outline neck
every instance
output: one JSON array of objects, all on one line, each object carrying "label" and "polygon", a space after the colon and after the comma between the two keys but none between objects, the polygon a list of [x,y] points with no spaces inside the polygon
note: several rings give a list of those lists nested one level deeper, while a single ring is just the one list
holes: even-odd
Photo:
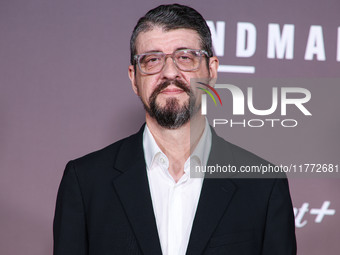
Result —
[{"label": "neck", "polygon": [[205,124],[205,117],[196,115],[191,121],[176,129],[168,129],[160,126],[154,118],[151,118],[147,113],[146,118],[146,122],[150,131],[159,147],[169,160],[169,172],[170,174],[176,182],[181,178],[184,173],[184,165],[190,154],[194,149],[198,143],[201,136],[204,130]]}]

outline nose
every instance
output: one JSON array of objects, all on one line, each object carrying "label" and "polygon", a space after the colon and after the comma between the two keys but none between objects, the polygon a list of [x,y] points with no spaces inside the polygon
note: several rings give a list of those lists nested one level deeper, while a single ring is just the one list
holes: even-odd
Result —
[{"label": "nose", "polygon": [[170,79],[174,79],[179,77],[180,73],[173,60],[171,57],[167,57],[165,60],[165,62],[164,66],[162,70],[162,74],[163,78]]}]

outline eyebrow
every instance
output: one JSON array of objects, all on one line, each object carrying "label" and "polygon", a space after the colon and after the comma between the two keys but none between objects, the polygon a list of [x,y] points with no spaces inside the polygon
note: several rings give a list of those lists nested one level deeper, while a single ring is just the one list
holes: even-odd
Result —
[{"label": "eyebrow", "polygon": [[164,53],[162,51],[156,50],[149,50],[151,51],[147,51],[143,53],[140,54],[153,53]]},{"label": "eyebrow", "polygon": [[[159,50],[149,50],[151,51],[147,51],[143,53],[140,54],[153,53],[165,53]],[[190,49],[192,48],[184,47],[179,47],[175,49],[174,52],[180,50]]]}]

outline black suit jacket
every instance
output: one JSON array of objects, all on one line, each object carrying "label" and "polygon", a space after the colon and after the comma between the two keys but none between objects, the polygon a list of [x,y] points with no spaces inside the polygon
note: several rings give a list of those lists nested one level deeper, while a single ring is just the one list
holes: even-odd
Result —
[{"label": "black suit jacket", "polygon": [[[142,137],[144,126],[138,133],[115,143],[101,150],[69,162],[66,167],[58,192],[54,222],[54,255],[88,255],[141,254],[152,255],[161,254],[161,250],[148,182],[142,143]],[[234,178],[214,179],[206,179],[203,184],[187,250],[187,255],[212,254],[241,255],[289,255],[296,254],[296,246],[293,210],[286,178],[274,179],[238,179]],[[212,146],[208,164],[231,165],[243,165],[264,164],[268,163],[255,155],[225,141],[213,132]]]}]

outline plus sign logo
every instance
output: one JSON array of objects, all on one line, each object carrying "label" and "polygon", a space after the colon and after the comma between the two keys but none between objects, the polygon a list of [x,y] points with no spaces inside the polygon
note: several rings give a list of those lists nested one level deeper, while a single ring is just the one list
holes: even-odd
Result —
[{"label": "plus sign logo", "polygon": [[295,221],[295,225],[297,228],[301,228],[305,226],[307,224],[307,220],[305,219],[304,218],[308,212],[311,215],[315,216],[314,222],[317,223],[321,223],[325,216],[331,216],[335,215],[336,211],[335,209],[330,209],[330,206],[331,202],[329,201],[324,201],[321,207],[319,208],[313,208],[309,209],[309,203],[303,203],[301,207],[299,208],[294,208]]},{"label": "plus sign logo", "polygon": [[335,210],[333,209],[329,209],[330,203],[330,201],[325,201],[320,209],[311,209],[310,214],[315,215],[317,215],[315,219],[316,224],[317,223],[321,223],[324,217],[325,216],[329,215],[333,215],[335,214]]}]

